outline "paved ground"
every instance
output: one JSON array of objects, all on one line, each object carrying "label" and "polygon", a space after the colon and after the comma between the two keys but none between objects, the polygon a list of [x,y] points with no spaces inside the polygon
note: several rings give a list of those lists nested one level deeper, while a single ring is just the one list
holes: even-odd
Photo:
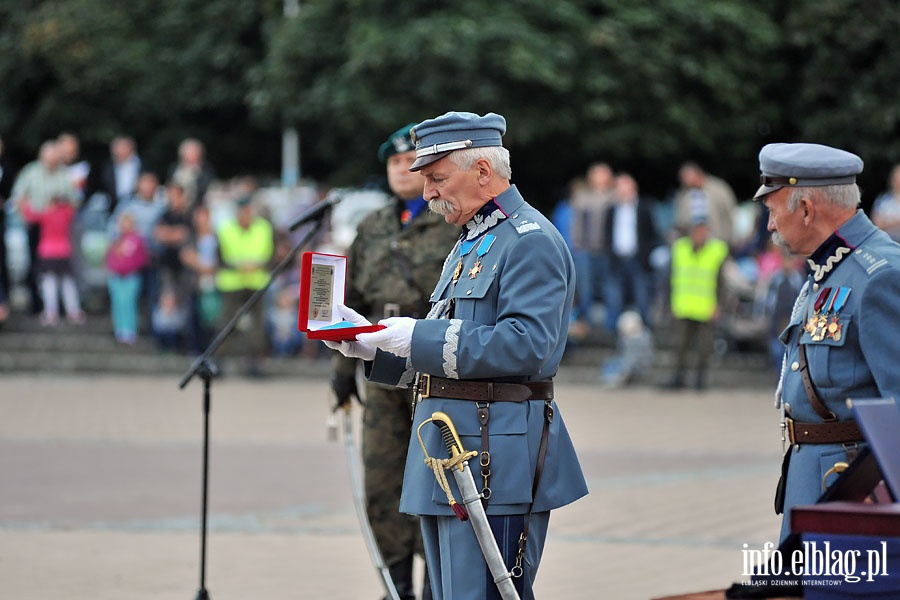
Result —
[{"label": "paved ground", "polygon": [[[61,376],[5,374],[0,379],[0,594],[3,598],[89,600],[187,600],[198,591],[202,416],[202,384],[198,379],[179,391],[178,376]],[[559,383],[557,397],[580,454],[592,494],[555,513],[536,590],[540,598],[640,600],[668,594],[724,587],[741,578],[743,543],[755,547],[776,538],[779,521],[771,509],[781,447],[769,389],[665,393],[649,388],[608,392],[592,385]],[[214,600],[269,598],[314,598],[376,600],[381,592],[358,531],[342,444],[327,439],[328,397],[326,379],[281,377],[260,382],[230,377],[214,383],[211,422],[211,489],[206,588]]]}]

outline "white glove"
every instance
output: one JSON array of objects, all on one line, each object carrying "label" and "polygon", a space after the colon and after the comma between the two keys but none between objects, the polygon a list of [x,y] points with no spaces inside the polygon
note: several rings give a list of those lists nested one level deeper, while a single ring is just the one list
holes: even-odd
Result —
[{"label": "white glove", "polygon": [[[361,341],[345,341],[341,342],[329,341],[324,341],[325,345],[329,348],[336,350],[345,356],[351,358],[359,358],[368,361],[374,360],[377,350],[375,346]],[[338,305],[337,310],[342,319],[349,322],[358,327],[367,326],[372,325],[367,319],[355,311],[344,305]]]},{"label": "white glove", "polygon": [[347,321],[358,327],[367,326],[372,324],[362,315],[350,308],[342,304],[337,306],[337,311],[343,320]]},{"label": "white glove", "polygon": [[378,322],[386,328],[375,332],[359,334],[356,338],[362,343],[370,344],[382,350],[404,358],[409,357],[411,350],[412,335],[417,319],[406,317],[391,317]]},{"label": "white glove", "polygon": [[329,348],[336,350],[345,356],[351,358],[357,358],[368,361],[371,361],[375,359],[377,348],[370,344],[358,341],[345,341],[339,342],[324,340],[324,344]]}]

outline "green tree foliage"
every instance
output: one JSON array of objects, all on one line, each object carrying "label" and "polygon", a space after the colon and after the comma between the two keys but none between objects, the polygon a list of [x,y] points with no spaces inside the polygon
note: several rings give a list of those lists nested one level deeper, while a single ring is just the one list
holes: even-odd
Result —
[{"label": "green tree foliage", "polygon": [[578,54],[573,41],[585,15],[570,1],[548,3],[538,0],[498,3],[490,8],[491,18],[486,18],[484,2],[477,0],[440,4],[426,2],[396,3],[357,0],[348,2],[305,2],[298,18],[285,20],[271,38],[270,55],[258,74],[260,90],[255,107],[264,115],[284,117],[288,122],[299,124],[314,154],[345,169],[347,177],[358,177],[360,168],[372,168],[376,148],[387,134],[406,122],[418,121],[452,109],[502,113],[510,122],[510,145],[529,145],[560,130],[551,114],[553,107],[563,104],[574,88]]},{"label": "green tree foliage", "polygon": [[306,1],[298,18],[284,21],[271,37],[270,54],[259,73],[256,109],[262,114],[277,115],[297,124],[312,138],[313,153],[342,166],[347,176],[358,176],[359,168],[371,168],[371,162],[346,161],[350,148],[354,157],[372,156],[382,136],[400,124],[433,116],[448,110],[495,111],[507,117],[516,178],[544,192],[582,170],[587,163],[598,158],[654,176],[663,171],[668,181],[649,184],[659,192],[672,183],[678,162],[689,156],[717,160],[728,154],[752,161],[757,146],[760,121],[774,118],[755,77],[760,61],[768,61],[777,43],[777,29],[766,14],[748,3],[737,1],[679,0],[629,2],[580,0],[519,0],[492,4],[487,11],[482,0],[464,0],[448,4],[424,2],[390,4],[375,0],[355,0],[339,2]]},{"label": "green tree foliage", "polygon": [[179,140],[191,135],[207,141],[213,160],[236,164],[259,153],[256,142],[278,133],[250,125],[245,100],[248,91],[247,72],[262,59],[263,50],[261,29],[264,17],[260,4],[241,0],[134,0],[127,2],[88,0],[64,0],[60,1],[4,2],[0,10],[0,77],[5,92],[0,97],[0,129],[8,139],[24,148],[33,149],[42,141],[65,129],[79,133],[85,146],[105,155],[107,143],[115,135],[125,133],[137,138],[142,155],[162,173],[174,157]]},{"label": "green tree foliage", "polygon": [[889,165],[900,160],[900,110],[893,75],[898,71],[900,8],[885,0],[798,0],[794,2],[729,0],[511,0],[489,4],[481,0],[385,2],[381,0],[300,0],[296,17],[284,16],[284,0],[191,0],[0,0],[0,132],[11,146],[33,153],[42,140],[68,128],[104,155],[110,137],[123,131],[137,138],[143,155],[160,170],[173,158],[177,141],[191,134],[205,140],[221,174],[249,171],[273,175],[280,167],[280,131],[287,124],[301,132],[304,176],[339,185],[359,184],[370,174],[382,174],[374,149],[398,126],[453,110],[494,111],[507,116],[515,179],[538,205],[547,208],[555,193],[594,160],[604,160],[635,175],[644,191],[662,197],[674,187],[678,163],[690,158],[729,180],[742,198],[755,188],[757,151],[769,141],[818,141],[854,149],[866,159],[865,187],[871,196],[883,187]]},{"label": "green tree foliage", "polygon": [[844,147],[861,154],[866,164],[862,179],[865,202],[870,202],[885,188],[890,167],[900,161],[900,88],[897,77],[900,66],[900,5],[886,0],[829,0],[818,2],[791,3],[784,20],[787,51],[791,66],[785,74],[783,86],[791,91],[785,106],[790,108],[789,120],[799,139]]},{"label": "green tree foliage", "polygon": [[710,159],[726,150],[729,154],[745,154],[754,148],[761,120],[771,119],[775,111],[766,102],[758,75],[761,64],[769,64],[778,40],[775,25],[751,2],[708,2],[700,0],[650,1],[621,3],[610,0],[605,3],[604,17],[592,24],[585,41],[587,66],[581,105],[581,123],[595,126],[586,149],[606,154],[615,153],[634,160],[662,160],[688,152]]}]

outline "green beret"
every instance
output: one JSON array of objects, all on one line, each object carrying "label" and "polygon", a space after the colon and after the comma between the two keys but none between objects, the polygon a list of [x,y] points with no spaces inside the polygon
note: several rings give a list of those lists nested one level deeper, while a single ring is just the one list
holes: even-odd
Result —
[{"label": "green beret", "polygon": [[394,132],[378,149],[378,159],[385,163],[389,157],[395,154],[406,152],[413,151],[415,147],[410,134],[412,129],[417,123],[411,123]]}]

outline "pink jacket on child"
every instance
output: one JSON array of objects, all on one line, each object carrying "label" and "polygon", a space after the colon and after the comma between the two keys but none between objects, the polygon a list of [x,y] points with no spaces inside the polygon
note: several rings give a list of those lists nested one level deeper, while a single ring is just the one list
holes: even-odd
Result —
[{"label": "pink jacket on child", "polygon": [[106,254],[106,267],[114,273],[122,276],[131,274],[143,268],[147,263],[149,258],[146,246],[140,235],[133,231],[130,231],[121,235],[113,241]]},{"label": "pink jacket on child", "polygon": [[76,214],[76,208],[69,202],[53,202],[41,211],[33,211],[28,203],[23,203],[20,208],[26,221],[39,224],[40,230],[37,252],[38,257],[45,259],[55,259],[70,258],[72,253],[71,232],[71,226]]}]

